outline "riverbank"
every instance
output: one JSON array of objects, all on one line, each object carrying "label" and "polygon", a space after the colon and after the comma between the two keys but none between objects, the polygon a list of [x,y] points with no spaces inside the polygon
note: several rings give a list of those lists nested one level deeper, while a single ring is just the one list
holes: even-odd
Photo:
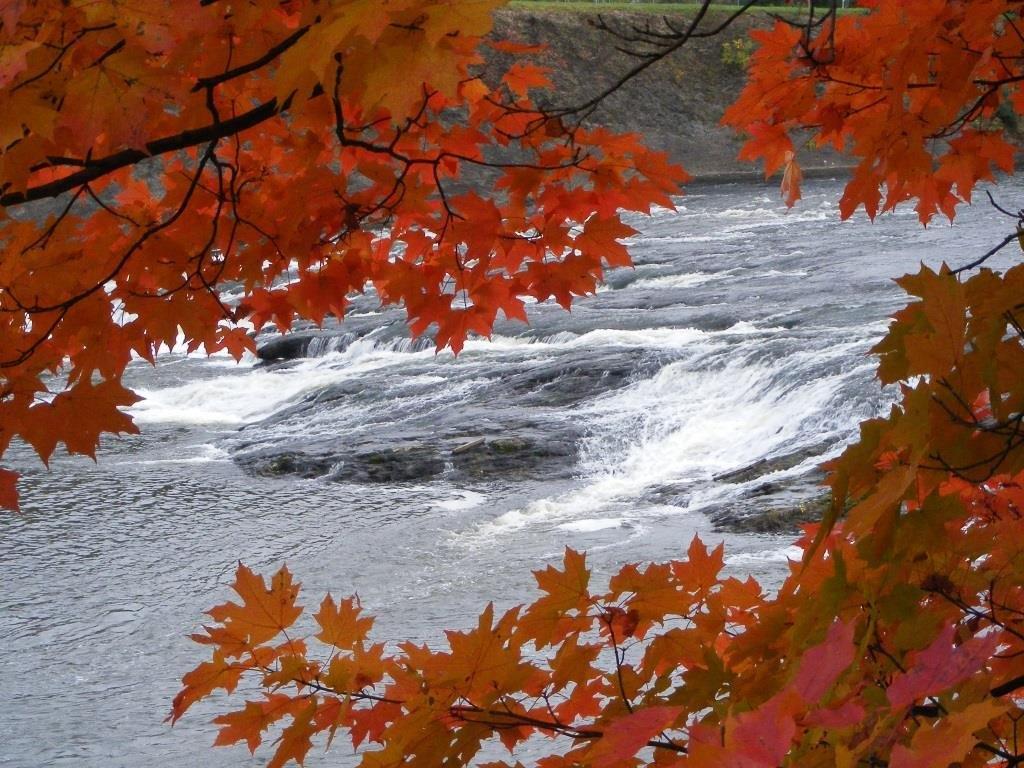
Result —
[{"label": "riverbank", "polygon": [[[651,147],[667,152],[673,161],[682,164],[697,182],[756,181],[764,178],[759,166],[736,159],[743,139],[719,124],[722,115],[743,88],[745,73],[724,51],[738,40],[745,40],[751,29],[772,22],[766,15],[754,14],[737,20],[719,36],[691,40],[684,48],[636,77],[605,99],[590,117],[590,121],[616,131],[641,133]],[[597,26],[598,13],[517,6],[496,13],[494,36],[547,47],[534,60],[551,71],[558,107],[585,103],[617,81],[637,60],[616,49],[616,39]],[[843,173],[850,162],[831,151],[803,149],[800,156],[807,176],[830,176]],[[644,10],[600,12],[600,18],[615,29],[626,30],[661,24],[661,18]]]}]

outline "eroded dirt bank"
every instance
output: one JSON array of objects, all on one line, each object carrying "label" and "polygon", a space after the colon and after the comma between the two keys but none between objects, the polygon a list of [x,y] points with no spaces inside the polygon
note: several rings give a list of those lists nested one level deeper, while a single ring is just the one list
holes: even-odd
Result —
[{"label": "eroded dirt bank", "polygon": [[[681,163],[696,179],[758,178],[759,170],[755,165],[735,159],[742,141],[732,130],[719,126],[720,117],[742,88],[744,77],[743,69],[723,56],[723,45],[746,36],[752,26],[769,23],[765,17],[741,18],[717,37],[691,40],[683,49],[645,71],[604,100],[590,119],[617,131],[635,131],[644,135],[651,146],[668,152],[674,161]],[[558,106],[583,104],[612,85],[638,61],[615,49],[621,42],[597,26],[598,13],[514,8],[497,13],[495,37],[548,46],[546,52],[536,57],[538,62],[552,70]],[[607,24],[621,30],[663,23],[657,15],[640,12],[613,12],[600,14]],[[812,173],[828,172],[845,164],[835,153],[801,150],[803,165]],[[674,23],[685,17],[673,16]]]}]

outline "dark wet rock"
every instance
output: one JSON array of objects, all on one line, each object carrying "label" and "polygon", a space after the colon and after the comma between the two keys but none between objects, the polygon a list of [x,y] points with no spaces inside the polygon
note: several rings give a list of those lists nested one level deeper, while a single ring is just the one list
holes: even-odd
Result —
[{"label": "dark wet rock", "polygon": [[445,461],[435,446],[418,446],[412,445],[354,454],[339,461],[330,476],[330,480],[363,483],[388,483],[418,481],[426,480],[441,475],[445,469]]},{"label": "dark wet rock", "polygon": [[511,374],[500,381],[500,388],[522,406],[563,407],[627,385],[646,372],[658,366],[644,366],[645,350],[610,350],[603,353],[597,348],[582,349],[578,356],[565,355],[536,364],[524,371]]},{"label": "dark wet rock", "polygon": [[746,482],[756,478],[772,470],[768,468],[768,460],[763,458],[743,468],[720,474],[714,476],[713,480],[717,482],[736,483]]},{"label": "dark wet rock", "polygon": [[324,446],[311,450],[284,450],[241,445],[233,460],[245,471],[260,477],[284,477],[321,478],[332,481],[375,484],[380,483],[424,482],[442,477],[453,482],[486,481],[493,478],[518,478],[540,473],[546,478],[565,478],[571,476],[577,454],[575,433],[552,429],[548,435],[529,429],[519,435],[510,435],[502,429],[501,436],[489,439],[480,437],[467,442],[465,434],[453,439],[422,437],[422,441],[410,442],[408,434],[399,444],[375,442],[332,449]]},{"label": "dark wet rock", "polygon": [[661,504],[684,506],[689,496],[692,489],[687,483],[669,483],[667,484],[654,486],[648,489],[644,493],[644,499],[648,501]]},{"label": "dark wet rock", "polygon": [[751,482],[772,473],[792,468],[812,457],[819,456],[827,450],[829,446],[823,443],[777,457],[763,458],[747,466],[713,476],[713,481],[734,484]]},{"label": "dark wet rock", "polygon": [[264,361],[292,360],[302,358],[319,356],[331,351],[341,351],[358,338],[355,334],[339,330],[306,330],[279,335],[262,342],[257,349],[257,357]]},{"label": "dark wet rock", "polygon": [[831,495],[825,494],[798,503],[791,506],[771,507],[741,516],[731,516],[724,514],[715,518],[715,530],[724,530],[737,533],[785,533],[796,532],[803,523],[820,521],[830,504]]},{"label": "dark wet rock", "polygon": [[454,477],[469,480],[482,480],[496,476],[542,475],[548,479],[568,476],[575,462],[577,451],[574,441],[560,440],[543,440],[511,436],[488,441],[471,451],[452,456],[452,473]]},{"label": "dark wet rock", "polygon": [[256,353],[258,358],[265,361],[288,360],[305,357],[307,349],[312,337],[310,333],[293,333],[272,338],[259,345]]},{"label": "dark wet rock", "polygon": [[768,482],[762,483],[750,489],[748,493],[753,498],[769,497],[777,494],[786,492],[787,488],[784,483]]},{"label": "dark wet rock", "polygon": [[780,456],[762,459],[742,468],[715,476],[714,481],[733,484],[749,484],[741,498],[715,511],[710,517],[717,530],[745,533],[781,533],[796,532],[802,523],[820,520],[830,501],[830,494],[822,493],[821,484],[823,473],[817,468],[798,477],[772,476],[777,472],[797,466],[809,458],[819,456],[827,450],[827,445],[821,444]]},{"label": "dark wet rock", "polygon": [[492,452],[502,455],[514,454],[529,450],[533,445],[530,441],[519,438],[509,438],[500,440],[494,440],[490,445]]},{"label": "dark wet rock", "polygon": [[237,454],[234,459],[245,472],[262,477],[281,477],[322,478],[339,481],[370,483],[387,483],[425,480],[439,475],[445,470],[445,462],[438,450],[429,446],[401,446],[376,450],[348,453],[316,453],[300,451],[275,452],[268,450]]},{"label": "dark wet rock", "polygon": [[716,530],[743,533],[796,533],[802,523],[820,521],[831,504],[831,493],[822,489],[823,474],[816,471],[790,481],[759,495],[753,494],[715,511],[710,517]]},{"label": "dark wet rock", "polygon": [[282,334],[262,334],[257,337],[257,355],[263,362],[275,362],[322,356],[332,352],[341,352],[360,339],[371,339],[382,347],[399,351],[416,352],[434,347],[434,340],[428,335],[412,339],[404,320],[387,320],[364,318],[350,318],[340,323],[334,320],[327,322],[324,327],[318,327],[308,322],[298,323],[292,331]]},{"label": "dark wet rock", "polygon": [[289,451],[278,453],[264,452],[234,456],[235,460],[243,470],[253,475],[263,477],[279,477],[292,476],[304,478],[320,477],[328,474],[336,463],[333,457],[306,453],[301,451]]}]

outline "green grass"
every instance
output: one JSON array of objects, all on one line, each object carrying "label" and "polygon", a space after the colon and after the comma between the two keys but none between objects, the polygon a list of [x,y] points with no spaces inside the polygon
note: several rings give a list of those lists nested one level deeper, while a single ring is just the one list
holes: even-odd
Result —
[{"label": "green grass", "polygon": [[[615,10],[624,10],[662,14],[669,13],[693,13],[702,6],[698,3],[648,2],[642,0],[638,2],[594,0],[585,1],[577,0],[512,0],[509,4],[512,8],[596,12]],[[770,13],[793,15],[806,13],[806,8],[801,6],[755,6],[749,10],[754,13]],[[715,3],[710,6],[710,11],[727,13],[737,11],[737,3]],[[839,13],[857,13],[864,9],[840,9]]]}]

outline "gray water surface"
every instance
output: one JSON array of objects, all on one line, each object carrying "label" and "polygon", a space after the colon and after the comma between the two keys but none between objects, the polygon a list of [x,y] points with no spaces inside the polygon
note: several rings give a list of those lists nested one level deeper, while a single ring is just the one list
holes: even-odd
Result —
[{"label": "gray water surface", "polygon": [[[531,325],[500,324],[492,341],[471,341],[458,359],[399,341],[400,314],[379,309],[371,295],[356,302],[349,323],[361,338],[317,357],[274,369],[170,353],[155,367],[132,365],[129,383],[148,398],[134,410],[142,435],[105,440],[98,462],[57,456],[47,472],[20,446],[4,460],[24,473],[22,514],[0,516],[0,700],[1,765],[17,766],[257,766],[270,754],[237,748],[212,751],[214,706],[196,706],[173,730],[163,722],[181,675],[200,661],[204,650],[188,640],[209,607],[223,600],[237,560],[267,573],[286,560],[313,604],[325,592],[359,594],[383,640],[439,641],[443,628],[467,627],[490,599],[503,608],[532,597],[532,571],[558,558],[566,545],[585,550],[600,579],[627,562],[678,557],[696,532],[712,543],[725,540],[730,571],[779,583],[792,537],[714,533],[707,515],[760,505],[766,483],[794,504],[813,495],[814,467],[855,435],[858,421],[885,409],[891,395],[879,389],[868,352],[903,299],[891,279],[924,263],[965,263],[1013,227],[986,205],[964,210],[956,225],[921,228],[910,208],[874,223],[837,221],[838,182],[812,182],[798,208],[787,214],[770,187],[743,185],[695,187],[678,209],[636,222],[635,269],[615,271],[598,295],[580,300],[570,314],[548,304],[530,306]],[[478,435],[524,434],[557,452],[528,472],[462,475],[453,468],[415,483],[353,482],[342,471],[352,452],[372,446],[449,444]],[[338,459],[328,477],[259,477],[241,469],[252,457],[306,451]],[[715,476],[778,457],[791,457],[787,468],[748,482],[721,482]],[[317,746],[307,765],[351,765],[354,761],[340,738],[326,758]],[[1000,190],[1012,208],[1020,184]]]}]

